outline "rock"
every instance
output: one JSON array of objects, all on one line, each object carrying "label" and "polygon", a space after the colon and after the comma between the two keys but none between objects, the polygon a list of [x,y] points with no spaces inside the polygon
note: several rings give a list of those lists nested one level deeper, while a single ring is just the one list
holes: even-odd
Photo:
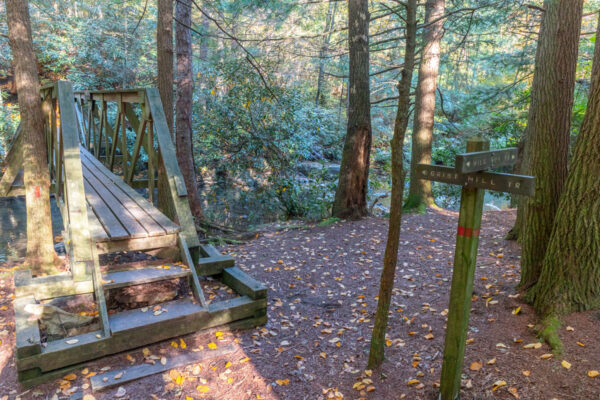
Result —
[{"label": "rock", "polygon": [[57,336],[64,335],[75,329],[78,329],[89,324],[93,321],[93,317],[70,313],[52,305],[34,304],[25,305],[25,311],[31,315],[29,319],[34,319],[38,320],[40,324],[45,326],[46,332],[50,335]]},{"label": "rock", "polygon": [[328,178],[335,178],[339,175],[340,169],[340,165],[331,163],[324,163],[312,161],[303,161],[298,166],[298,171],[307,177],[322,172],[324,169]]}]

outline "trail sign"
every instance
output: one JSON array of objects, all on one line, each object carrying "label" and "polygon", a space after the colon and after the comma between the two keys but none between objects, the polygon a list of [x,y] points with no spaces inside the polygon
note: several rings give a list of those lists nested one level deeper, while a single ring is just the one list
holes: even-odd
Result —
[{"label": "trail sign", "polygon": [[515,164],[516,158],[516,149],[489,151],[489,141],[479,137],[473,137],[467,143],[467,153],[456,156],[456,168],[422,164],[417,165],[418,178],[423,179],[461,185],[462,189],[450,298],[444,353],[441,376],[440,400],[454,400],[458,398],[466,341],[472,293],[483,207],[484,194],[486,189],[530,196],[534,196],[534,177],[484,171],[490,168]]},{"label": "trail sign", "polygon": [[489,169],[492,169],[503,166],[511,166],[516,164],[518,156],[518,148],[508,148],[506,149],[460,154],[456,156],[455,168],[460,173],[465,173],[481,171]]}]

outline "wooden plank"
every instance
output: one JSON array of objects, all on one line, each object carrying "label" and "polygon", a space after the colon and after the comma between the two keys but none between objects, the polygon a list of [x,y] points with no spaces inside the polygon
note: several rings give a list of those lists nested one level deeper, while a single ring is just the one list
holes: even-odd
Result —
[{"label": "wooden plank", "polygon": [[179,266],[170,265],[168,269],[158,267],[111,272],[103,275],[104,289],[108,290],[130,286],[180,278],[188,278],[191,274],[191,270],[187,268],[183,268]]},{"label": "wooden plank", "polygon": [[102,281],[102,275],[100,269],[99,256],[96,247],[93,245],[92,251],[93,261],[87,261],[93,265],[91,265],[94,291],[96,303],[100,318],[99,319],[100,329],[103,333],[104,337],[110,336],[110,328],[108,319],[108,315]]},{"label": "wooden plank", "polygon": [[[461,378],[473,289],[474,277],[485,190],[478,188],[469,188],[463,187],[462,191],[452,279],[449,306],[441,379],[440,393],[441,400],[455,400],[459,394],[461,383]],[[489,141],[478,138],[472,138],[467,143],[467,151],[480,151],[489,149]]]},{"label": "wooden plank", "polygon": [[41,353],[41,341],[37,319],[30,319],[30,315],[25,310],[26,306],[30,304],[37,304],[33,296],[28,296],[26,297],[18,297],[14,301],[16,339],[16,355],[21,358],[28,357]]},{"label": "wooden plank", "polygon": [[[136,222],[148,236],[159,236],[167,233],[163,227],[159,224],[126,193],[121,187],[116,185],[105,176],[102,172],[86,161],[84,164],[84,168],[86,179],[90,178],[89,174],[93,175],[102,184],[102,188],[95,187],[96,191],[101,195],[103,191],[111,194],[107,197],[102,199],[107,202],[113,212],[120,220],[122,224],[127,230],[131,232],[129,224],[130,216],[134,218]],[[121,207],[120,211],[113,207]],[[130,227],[136,229],[136,225]]]},{"label": "wooden plank", "polygon": [[461,174],[451,167],[430,165],[428,164],[417,164],[417,174],[419,178],[434,181],[452,184],[460,185],[466,188],[478,188],[522,195],[533,196],[535,189],[535,178],[530,176],[517,175],[511,174],[488,172],[480,172],[468,174]]},{"label": "wooden plank", "polygon": [[69,296],[81,294],[93,293],[94,289],[93,284],[91,280],[85,281],[74,281],[70,274],[64,274],[62,275],[56,275],[53,277],[59,277],[63,279],[46,280],[45,277],[35,278],[31,280],[30,284],[21,286],[15,286],[15,297],[34,296],[37,301],[41,301],[58,297]]},{"label": "wooden plank", "polygon": [[85,179],[92,187],[94,192],[96,192],[100,197],[101,201],[107,205],[110,210],[115,216],[123,227],[128,231],[131,237],[147,237],[149,235],[144,226],[134,217],[133,210],[124,206],[108,188],[113,183],[100,181],[96,176],[93,171],[89,169],[88,165],[84,164]]},{"label": "wooden plank", "polygon": [[225,268],[232,267],[235,265],[235,261],[232,257],[224,255],[218,255],[220,256],[205,257],[201,257],[196,264],[196,269],[199,276],[209,276],[214,275],[221,274]]},{"label": "wooden plank", "polygon": [[107,233],[98,220],[93,210],[88,206],[88,218],[90,230],[94,242],[104,242],[110,240],[110,238]]},{"label": "wooden plank", "polygon": [[168,177],[171,198],[180,227],[190,248],[198,248],[200,243],[197,234],[193,217],[186,197],[179,197],[173,177],[177,176],[180,181],[184,182],[180,171],[174,146],[167,123],[159,93],[157,89],[154,88],[146,90],[146,103],[149,109],[153,119],[154,132],[158,141],[159,149],[165,170]]},{"label": "wooden plank", "polygon": [[255,300],[261,298],[267,298],[267,290],[266,286],[251,277],[237,267],[230,267],[224,269],[220,280],[238,293],[238,294],[247,296]]},{"label": "wooden plank", "polygon": [[199,301],[202,307],[206,309],[207,305],[203,292],[193,260],[184,237],[181,231],[178,235],[178,244],[180,251],[182,262],[189,266],[192,274],[192,289],[196,300]]},{"label": "wooden plank", "polygon": [[176,233],[180,231],[179,227],[157,209],[147,200],[132,188],[123,182],[121,178],[103,167],[102,163],[92,156],[89,152],[82,150],[82,157],[85,161],[85,162],[95,166],[98,172],[103,174],[105,177],[116,185],[124,192],[141,208],[149,215],[168,233]]},{"label": "wooden plank", "polygon": [[[159,323],[154,322],[149,325],[140,325],[138,319],[138,329],[124,329],[108,338],[98,337],[99,331],[73,337],[79,341],[71,345],[62,340],[51,342],[43,349],[41,354],[16,360],[18,370],[23,371],[37,367],[43,372],[49,371],[138,347],[170,338],[229,323],[254,316],[257,311],[266,308],[266,299],[253,300],[244,296],[228,300],[209,304],[209,311],[204,310],[198,305],[194,308],[188,308],[191,313],[178,313],[175,318],[166,318],[173,309],[171,305],[169,311],[153,318],[161,318],[163,322]],[[112,320],[119,317],[119,313],[110,316],[112,329]],[[153,316],[150,311],[144,314]]]},{"label": "wooden plank", "polygon": [[504,166],[513,166],[518,160],[518,148],[508,148],[504,149],[487,151],[470,153],[465,153],[456,155],[455,162],[455,167],[456,171],[463,174],[473,172],[484,171],[489,169],[493,169]]},{"label": "wooden plank", "polygon": [[120,220],[115,216],[110,208],[96,191],[91,183],[86,178],[84,184],[87,200],[104,229],[112,240],[129,238],[130,236],[129,232],[122,226]]},{"label": "wooden plank", "polygon": [[94,376],[90,379],[92,389],[94,392],[122,385],[129,382],[176,368],[182,367],[191,364],[202,362],[235,352],[237,348],[230,343],[215,350],[205,351],[189,352],[168,358],[165,364],[158,362],[152,365],[144,363],[127,367],[122,369],[117,369],[101,374]]},{"label": "wooden plank", "polygon": [[167,247],[176,246],[177,242],[177,233],[144,238],[131,238],[119,240],[112,240],[104,242],[97,242],[96,245],[99,252],[101,254],[123,251],[145,251]]}]

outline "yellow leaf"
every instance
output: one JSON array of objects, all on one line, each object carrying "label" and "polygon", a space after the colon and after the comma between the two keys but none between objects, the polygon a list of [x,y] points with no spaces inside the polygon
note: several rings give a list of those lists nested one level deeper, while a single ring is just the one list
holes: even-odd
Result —
[{"label": "yellow leaf", "polygon": [[510,387],[509,389],[508,387],[508,392],[512,395],[517,399],[519,398],[518,392],[516,387]]},{"label": "yellow leaf", "polygon": [[230,377],[227,379],[227,381],[229,384],[233,383],[234,379]]},{"label": "yellow leaf", "polygon": [[96,375],[97,373],[95,372],[92,372],[88,373],[86,376],[85,374],[85,378],[90,378]]},{"label": "yellow leaf", "polygon": [[129,354],[126,355],[127,360],[131,362],[132,363],[136,362],[135,361],[135,358],[134,358]]},{"label": "yellow leaf", "polygon": [[289,385],[289,379],[285,379],[283,380],[279,379],[275,381],[277,382],[277,384],[281,386],[284,386]]},{"label": "yellow leaf", "polygon": [[581,342],[577,341],[579,342],[576,342],[578,346],[583,347],[585,347],[585,344]]},{"label": "yellow leaf", "polygon": [[527,377],[530,376],[531,372],[528,370],[524,370],[523,369],[522,374]]},{"label": "yellow leaf", "polygon": [[304,357],[300,355],[295,355],[294,357],[297,359],[301,360],[305,358]]},{"label": "yellow leaf", "polygon": [[147,348],[143,348],[142,353],[143,351],[143,356],[145,357],[149,357],[151,354],[150,350]]},{"label": "yellow leaf", "polygon": [[386,342],[386,346],[389,347],[393,344],[393,341],[389,339],[387,339]]},{"label": "yellow leaf", "polygon": [[552,355],[554,354],[548,353],[544,354],[539,357],[542,359],[548,359],[554,356]]},{"label": "yellow leaf", "polygon": [[181,375],[180,375],[176,378],[175,383],[178,385],[182,385],[184,383],[185,379],[185,377]]},{"label": "yellow leaf", "polygon": [[518,315],[519,314],[521,310],[521,306],[518,307],[512,311],[513,316],[514,315]]},{"label": "yellow leaf", "polygon": [[215,336],[218,338],[222,336],[223,336],[223,332],[219,331],[215,333]]},{"label": "yellow leaf", "polygon": [[571,363],[567,362],[569,361],[563,360],[561,363],[562,366],[566,369],[570,369],[571,367]]},{"label": "yellow leaf", "polygon": [[502,380],[495,381],[492,389],[494,391],[501,387],[506,385],[507,384],[506,381]]},{"label": "yellow leaf", "polygon": [[187,345],[184,340],[180,338],[180,346],[183,350],[184,349],[188,346]]},{"label": "yellow leaf", "polygon": [[241,360],[240,359],[240,363],[245,363],[251,360],[249,359],[251,358],[247,357],[245,358]]},{"label": "yellow leaf", "polygon": [[367,392],[371,392],[376,390],[377,389],[373,386],[368,386],[366,390]]},{"label": "yellow leaf", "polygon": [[496,357],[495,357],[492,359],[487,361],[487,364],[490,365],[491,365],[495,364],[496,360]]},{"label": "yellow leaf", "polygon": [[420,383],[420,381],[416,379],[412,379],[407,382],[408,387],[409,386],[414,385]]},{"label": "yellow leaf", "polygon": [[430,340],[434,339],[434,335],[431,333],[428,334],[423,337],[428,340]]},{"label": "yellow leaf", "polygon": [[212,350],[213,350],[217,349],[217,345],[214,343],[212,342],[208,344],[208,348]]},{"label": "yellow leaf", "polygon": [[368,369],[364,371],[364,374],[369,377],[373,376],[372,375],[372,370]]},{"label": "yellow leaf", "polygon": [[74,373],[70,373],[72,374],[68,374],[62,378],[68,381],[72,381],[76,379],[77,377]]},{"label": "yellow leaf", "polygon": [[353,385],[353,389],[360,391],[360,390],[364,389],[365,385],[360,381],[358,382],[357,382]]},{"label": "yellow leaf", "polygon": [[228,368],[232,365],[231,362],[228,362],[225,364],[225,368]]},{"label": "yellow leaf", "polygon": [[587,374],[589,378],[594,378],[600,375],[600,372],[596,370],[589,370]]},{"label": "yellow leaf", "polygon": [[196,390],[202,393],[206,393],[209,392],[210,388],[208,386],[200,385],[196,387]]},{"label": "yellow leaf", "polygon": [[327,358],[327,354],[325,352],[321,352],[320,355],[323,359],[326,359]]},{"label": "yellow leaf", "polygon": [[175,348],[178,348],[179,346],[177,342],[173,341],[172,341],[170,345]]},{"label": "yellow leaf", "polygon": [[82,370],[81,373],[83,375],[87,375],[89,372],[89,370],[90,369],[86,368]]},{"label": "yellow leaf", "polygon": [[482,363],[479,361],[475,361],[477,362],[473,362],[470,366],[470,370],[475,371],[479,371],[482,367]]}]

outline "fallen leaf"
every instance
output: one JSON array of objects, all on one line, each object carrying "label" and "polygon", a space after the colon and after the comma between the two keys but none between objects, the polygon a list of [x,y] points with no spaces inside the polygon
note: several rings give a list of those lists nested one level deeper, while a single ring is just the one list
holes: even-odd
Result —
[{"label": "fallen leaf", "polygon": [[89,394],[87,394],[83,396],[83,400],[96,400],[96,399],[93,395]]},{"label": "fallen leaf", "polygon": [[531,372],[528,370],[524,370],[523,369],[522,374],[527,377],[530,376]]},{"label": "fallen leaf", "polygon": [[589,370],[587,374],[589,378],[594,378],[600,375],[600,372],[596,370]]},{"label": "fallen leaf", "polygon": [[539,357],[542,359],[548,359],[554,356],[552,355],[554,354],[548,353],[544,354]]},{"label": "fallen leaf", "polygon": [[434,335],[431,333],[428,334],[423,337],[428,340],[430,340],[434,339]]},{"label": "fallen leaf", "polygon": [[217,345],[215,343],[211,342],[208,344],[208,348],[212,350],[213,350],[217,349]]},{"label": "fallen leaf", "polygon": [[234,382],[234,379],[230,377],[227,379],[228,384],[229,383],[230,384]]},{"label": "fallen leaf", "polygon": [[581,342],[577,341],[579,342],[576,342],[577,345],[581,347],[585,347],[585,344]]},{"label": "fallen leaf", "polygon": [[523,348],[528,349],[538,349],[542,347],[542,343],[538,342],[534,343],[530,343],[523,346]]},{"label": "fallen leaf", "polygon": [[409,386],[414,385],[420,383],[420,381],[416,379],[412,379],[407,382],[408,387]]},{"label": "fallen leaf", "polygon": [[321,352],[320,354],[321,358],[325,359],[327,358],[327,354],[325,352]]},{"label": "fallen leaf", "polygon": [[488,366],[489,365],[491,365],[495,364],[496,360],[497,360],[496,357],[493,358],[487,361]]},{"label": "fallen leaf", "polygon": [[277,384],[281,386],[284,386],[289,385],[289,379],[285,379],[283,380],[279,379],[275,381],[277,382]]},{"label": "fallen leaf", "polygon": [[502,380],[497,380],[499,381],[494,382],[492,390],[494,391],[501,387],[506,385],[507,384],[506,381]]},{"label": "fallen leaf", "polygon": [[72,381],[76,379],[77,377],[74,373],[70,373],[72,374],[68,374],[62,378],[68,381]]},{"label": "fallen leaf", "polygon": [[114,376],[115,381],[116,380],[120,379],[123,375],[123,372],[121,372],[117,374]]},{"label": "fallen leaf", "polygon": [[179,344],[177,342],[173,341],[169,344],[173,347],[176,348],[180,347],[179,346]]},{"label": "fallen leaf", "polygon": [[80,341],[77,339],[69,339],[71,340],[66,340],[66,343],[70,345],[78,343]]},{"label": "fallen leaf", "polygon": [[166,357],[162,356],[164,357],[161,357],[160,362],[163,366],[166,365],[167,361]]},{"label": "fallen leaf", "polygon": [[216,337],[218,338],[222,336],[223,336],[223,332],[219,331],[218,330],[215,334]]},{"label": "fallen leaf", "polygon": [[209,392],[210,388],[208,386],[200,385],[196,387],[196,390],[202,393],[206,393]]},{"label": "fallen leaf", "polygon": [[151,354],[150,350],[147,348],[143,348],[142,353],[143,351],[143,356],[145,357],[149,357]]},{"label": "fallen leaf", "polygon": [[122,397],[126,395],[126,391],[125,388],[121,387],[119,387],[116,394],[115,393],[115,397],[119,397],[118,398]]},{"label": "fallen leaf", "polygon": [[180,338],[180,347],[183,349],[187,348],[187,344],[186,343],[183,339]]},{"label": "fallen leaf", "polygon": [[478,361],[474,362],[470,365],[470,370],[475,371],[479,371],[482,367],[482,363]]},{"label": "fallen leaf", "polygon": [[566,329],[567,331],[571,332],[575,330],[573,327],[569,326],[567,326]]},{"label": "fallen leaf", "polygon": [[568,361],[564,360],[561,363],[561,364],[564,368],[568,370],[570,369],[572,365]]},{"label": "fallen leaf", "polygon": [[251,358],[247,357],[245,358],[241,360],[240,359],[240,363],[245,363],[251,360],[249,359]]},{"label": "fallen leaf", "polygon": [[519,399],[519,397],[518,392],[516,387],[510,387],[509,389],[508,387],[508,392],[512,395],[517,399]]},{"label": "fallen leaf", "polygon": [[82,370],[81,373],[83,375],[87,375],[89,372],[89,368],[86,368]]}]

